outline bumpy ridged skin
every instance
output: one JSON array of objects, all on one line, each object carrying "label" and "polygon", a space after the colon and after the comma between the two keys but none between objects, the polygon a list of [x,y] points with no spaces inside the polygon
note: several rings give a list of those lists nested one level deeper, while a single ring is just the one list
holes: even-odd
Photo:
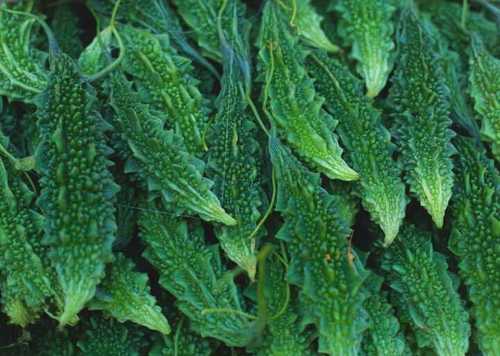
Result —
[{"label": "bumpy ridged skin", "polygon": [[79,56],[83,49],[83,45],[80,39],[81,31],[79,24],[79,15],[67,4],[59,4],[54,12],[51,27],[52,31],[53,31],[60,49],[65,53],[76,59]]},{"label": "bumpy ridged skin", "polygon": [[150,211],[145,211],[140,218],[141,236],[147,245],[144,256],[158,271],[160,276],[159,283],[167,290],[176,297],[178,308],[190,319],[193,330],[204,337],[212,337],[220,340],[229,346],[246,346],[251,339],[251,324],[248,318],[242,315],[242,305],[237,288],[230,273],[226,274],[221,262],[217,246],[208,247],[204,245],[202,231],[198,229],[189,232],[188,225],[181,220],[175,220],[170,216]]},{"label": "bumpy ridged skin", "polygon": [[455,142],[459,153],[456,161],[457,182],[452,203],[452,213],[453,219],[452,232],[449,244],[449,249],[458,256],[460,276],[464,279],[470,299],[473,305],[472,311],[478,331],[479,345],[485,355],[500,355],[500,298],[500,261],[498,257],[500,242],[500,212],[499,176],[493,162],[487,158],[483,150],[475,146],[470,139],[461,138]]},{"label": "bumpy ridged skin", "polygon": [[[260,167],[259,163],[260,151],[256,138],[257,132],[245,97],[249,72],[248,43],[237,33],[224,33],[225,46],[224,51],[224,72],[221,82],[222,87],[217,102],[217,112],[208,134],[209,177],[214,180],[214,191],[220,199],[223,208],[238,221],[237,225],[232,227],[222,227],[216,230],[216,235],[228,257],[235,262],[247,272],[250,278],[254,279],[256,268],[256,239],[258,235],[254,232],[260,217],[261,195],[259,171]],[[238,28],[238,18],[234,17],[234,28]]]},{"label": "bumpy ridged skin", "polygon": [[407,313],[410,317],[413,330],[417,335],[421,334],[423,339],[428,339],[433,349],[441,356],[452,356],[465,355],[469,347],[470,327],[468,321],[468,315],[457,291],[457,286],[453,279],[455,277],[448,271],[445,256],[433,251],[431,239],[431,234],[419,230],[412,225],[404,225],[400,234],[400,238],[385,253],[382,266],[387,273],[388,279],[395,295],[399,300],[398,307],[403,308],[403,313]]},{"label": "bumpy ridged skin", "polygon": [[244,4],[239,0],[172,0],[177,8],[178,12],[189,26],[193,32],[193,36],[207,57],[220,62],[222,61],[221,44],[218,29],[219,19],[222,29],[228,29],[232,25],[233,17],[232,11],[235,10],[238,17],[242,18],[246,10]]},{"label": "bumpy ridged skin", "polygon": [[179,138],[171,131],[165,131],[162,127],[162,122],[151,114],[147,105],[141,103],[136,93],[131,90],[128,83],[121,77],[115,75],[112,80],[113,93],[112,98],[112,106],[116,113],[113,124],[127,142],[137,162],[130,162],[129,170],[136,170],[148,183],[151,190],[159,190],[163,195],[166,201],[181,209],[185,209],[198,214],[204,219],[210,221],[214,220],[229,225],[235,225],[236,221],[221,208],[219,200],[210,190],[211,182],[203,177],[201,163],[188,153]]},{"label": "bumpy ridged skin", "polygon": [[334,8],[341,14],[342,20],[338,25],[340,33],[344,40],[346,45],[352,48],[351,55],[357,62],[357,69],[360,75],[364,78],[368,97],[376,97],[385,86],[393,65],[392,60],[392,54],[394,47],[392,36],[394,29],[392,21],[392,15],[394,11],[394,7],[390,5],[388,0],[340,0]]},{"label": "bumpy ridged skin", "polygon": [[173,335],[169,337],[165,337],[157,341],[153,346],[148,356],[208,356],[213,354],[208,339],[200,337],[189,329],[189,324],[183,319],[176,327]]},{"label": "bumpy ridged skin", "polygon": [[327,108],[339,122],[337,130],[346,149],[346,153],[349,163],[360,175],[358,191],[364,207],[370,213],[373,220],[381,227],[385,235],[384,246],[389,245],[395,238],[404,217],[407,200],[405,193],[405,187],[401,179],[401,168],[392,158],[394,148],[390,140],[390,134],[383,125],[379,112],[363,97],[361,82],[353,76],[346,67],[322,54],[318,53],[308,57],[307,68],[310,74],[315,80],[315,85],[319,93],[324,97]]},{"label": "bumpy ridged skin", "polygon": [[362,346],[363,351],[366,356],[390,356],[407,355],[411,354],[406,343],[397,318],[395,317],[393,309],[387,299],[387,293],[381,291],[380,287],[383,279],[376,276],[370,276],[370,287],[372,287],[372,294],[366,300],[364,305],[369,317],[370,325],[363,339]]},{"label": "bumpy ridged skin", "polygon": [[134,76],[139,87],[139,90],[144,92],[146,101],[155,109],[165,114],[165,118],[169,126],[175,128],[175,132],[182,137],[186,146],[190,153],[199,155],[203,150],[203,134],[208,120],[204,100],[197,88],[197,83],[190,75],[192,71],[190,60],[180,57],[170,45],[165,35],[160,39],[148,32],[135,29],[127,26],[122,32],[124,38],[127,54],[123,65],[123,69]]},{"label": "bumpy ridged skin", "polygon": [[405,173],[405,178],[409,185],[412,193],[416,195],[420,203],[429,213],[438,228],[443,226],[444,215],[452,193],[453,181],[452,163],[451,156],[455,150],[450,141],[454,134],[449,128],[451,124],[448,111],[448,105],[443,77],[442,69],[434,57],[431,46],[431,39],[420,23],[412,9],[406,8],[402,14],[398,36],[399,58],[398,64],[391,89],[391,96],[397,116],[395,125],[399,138],[398,142]]},{"label": "bumpy ridged skin", "polygon": [[342,158],[342,150],[333,131],[337,123],[325,112],[321,108],[324,99],[319,97],[315,91],[313,83],[305,71],[304,66],[305,53],[295,37],[290,33],[289,20],[278,4],[274,1],[267,1],[264,8],[258,44],[260,48],[259,54],[261,78],[264,82],[263,93],[264,108],[281,136],[285,138],[288,144],[306,161],[317,170],[333,179],[354,180],[358,179],[358,174],[347,165]]},{"label": "bumpy ridged skin", "polygon": [[105,145],[103,134],[103,124],[97,114],[92,111],[93,99],[82,81],[73,60],[65,54],[54,57],[47,90],[41,100],[38,113],[42,142],[37,155],[38,165],[42,175],[41,182],[42,192],[38,202],[46,217],[44,241],[51,246],[50,256],[62,290],[64,303],[62,313],[58,318],[61,326],[74,321],[78,313],[93,296],[98,283],[104,276],[105,264],[112,259],[111,246],[115,236],[116,226],[114,218],[113,197],[119,188],[113,181],[108,168],[111,164],[105,157],[109,150]]},{"label": "bumpy ridged skin", "polygon": [[299,319],[295,304],[290,306],[290,287],[286,281],[286,272],[282,262],[273,256],[269,256],[265,266],[259,264],[259,269],[263,268],[265,269],[263,285],[266,309],[267,328],[264,332],[264,340],[263,345],[257,350],[256,354],[260,356],[301,356],[312,355],[309,348],[310,338],[308,333],[303,331],[303,327],[299,323]]},{"label": "bumpy ridged skin", "polygon": [[12,9],[18,11],[25,11],[30,12],[32,7],[32,1],[27,1],[24,5],[14,6],[10,6],[2,2],[0,5],[0,95],[4,95],[13,100],[18,100],[26,102],[32,102],[34,97],[45,89],[47,80],[46,75],[40,65],[41,61],[40,55],[33,49],[31,48],[32,30],[37,20],[22,14],[15,14],[5,11],[5,9]]},{"label": "bumpy ridged skin", "polygon": [[310,0],[285,0],[280,1],[280,5],[287,14],[290,21],[290,25],[302,39],[312,46],[332,52],[336,52],[340,49],[330,41],[321,27],[323,17],[318,14],[312,5]]},{"label": "bumpy ridged skin", "polygon": [[0,284],[2,288],[2,301],[4,312],[9,316],[10,322],[23,327],[37,319],[52,293],[49,279],[40,257],[30,244],[30,239],[41,240],[41,231],[34,220],[34,213],[28,208],[33,194],[22,181],[21,176],[15,172],[9,161],[4,163],[0,157]]},{"label": "bumpy ridged skin", "polygon": [[486,50],[479,37],[474,35],[472,45],[472,54],[470,66],[470,93],[474,100],[474,107],[476,112],[480,115],[481,121],[481,135],[484,140],[492,143],[492,152],[496,160],[500,162],[500,60],[494,57]]},{"label": "bumpy ridged skin", "polygon": [[91,318],[87,325],[85,335],[77,342],[77,346],[80,351],[79,355],[86,356],[140,356],[141,343],[140,339],[145,337],[124,325],[113,319],[106,319],[101,316]]},{"label": "bumpy ridged skin", "polygon": [[170,327],[167,320],[162,313],[161,309],[157,304],[155,297],[151,295],[151,292],[148,284],[149,280],[147,274],[136,272],[134,263],[121,254],[117,254],[114,262],[108,267],[105,279],[99,286],[95,297],[89,304],[89,309],[102,310],[109,314],[120,322],[130,321],[166,335],[170,333]]},{"label": "bumpy ridged skin", "polygon": [[315,323],[319,333],[319,352],[342,356],[358,355],[362,333],[366,326],[363,302],[366,296],[362,284],[367,274],[355,261],[349,246],[349,221],[344,221],[344,215],[340,213],[342,200],[330,195],[320,187],[320,175],[311,173],[296,160],[287,149],[278,142],[276,138],[271,138],[270,148],[273,165],[277,172],[278,194],[276,208],[286,221],[276,237],[286,242],[291,257],[288,278],[291,283],[302,287],[301,302],[307,309],[306,322]]}]

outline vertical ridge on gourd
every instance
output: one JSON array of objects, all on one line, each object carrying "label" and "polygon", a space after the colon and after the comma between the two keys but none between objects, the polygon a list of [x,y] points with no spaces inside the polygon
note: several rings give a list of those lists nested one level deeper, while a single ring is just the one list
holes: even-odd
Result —
[{"label": "vertical ridge on gourd", "polygon": [[387,297],[387,293],[380,290],[383,280],[380,276],[373,275],[368,283],[371,290],[371,294],[366,300],[364,305],[369,317],[370,324],[362,342],[362,348],[366,356],[401,356],[410,354],[409,348],[406,342],[398,320],[394,314],[393,308],[389,302]]},{"label": "vertical ridge on gourd", "polygon": [[449,117],[449,104],[447,98],[447,89],[444,83],[442,68],[434,56],[431,46],[432,42],[428,34],[422,26],[413,8],[409,6],[402,9],[398,33],[398,57],[399,61],[396,69],[390,93],[390,97],[395,113],[395,129],[397,133],[401,159],[406,179],[411,191],[418,199],[421,205],[428,211],[437,227],[442,228],[444,221],[444,216],[452,193],[453,181],[453,167],[451,155],[455,152],[450,139],[455,135],[450,129],[451,121]]},{"label": "vertical ridge on gourd", "polygon": [[212,337],[222,341],[229,346],[245,346],[250,342],[252,335],[252,325],[244,312],[241,298],[238,290],[233,280],[233,274],[225,270],[221,262],[217,246],[206,247],[203,240],[203,232],[198,226],[190,227],[183,221],[149,209],[144,211],[140,218],[141,236],[147,246],[143,256],[160,272],[159,284],[176,297],[176,305],[191,321],[191,325],[194,331],[204,337]]},{"label": "vertical ridge on gourd", "polygon": [[178,12],[186,23],[188,24],[192,31],[192,35],[206,56],[218,62],[222,62],[223,57],[218,29],[220,25],[224,29],[229,29],[233,20],[234,11],[236,12],[236,16],[240,18],[244,16],[246,9],[245,5],[239,0],[173,0]]},{"label": "vertical ridge on gourd", "polygon": [[418,346],[431,346],[439,356],[465,355],[469,346],[470,328],[468,315],[457,291],[458,282],[449,271],[445,257],[433,250],[430,233],[420,230],[409,224],[404,226],[400,233],[401,237],[386,251],[383,257],[382,268],[386,271],[388,280],[395,296],[398,300],[397,306],[410,317],[411,326],[417,337],[423,343],[425,339],[431,344]]},{"label": "vertical ridge on gourd", "polygon": [[276,171],[278,186],[276,210],[280,212],[285,222],[277,234],[277,238],[286,242],[291,258],[288,274],[288,282],[301,287],[300,302],[306,311],[304,324],[314,323],[318,329],[319,337],[319,352],[342,356],[357,355],[360,350],[361,337],[366,327],[366,315],[363,305],[366,295],[363,285],[367,273],[351,251],[348,238],[351,232],[349,227],[350,221],[345,221],[346,214],[342,214],[342,199],[329,194],[321,188],[319,174],[312,173],[299,163],[286,147],[282,146],[276,138],[272,137],[270,143],[271,160]]},{"label": "vertical ridge on gourd", "polygon": [[458,152],[456,159],[457,182],[455,189],[451,207],[453,222],[451,236],[449,242],[449,248],[457,257],[459,261],[459,273],[467,287],[469,297],[472,303],[472,312],[478,332],[479,347],[485,355],[498,355],[500,350],[500,326],[498,322],[500,315],[500,301],[498,287],[500,283],[500,261],[498,257],[498,248],[500,240],[500,196],[498,188],[500,182],[498,172],[492,160],[488,159],[484,150],[479,147],[470,139],[459,137],[455,142]]},{"label": "vertical ridge on gourd", "polygon": [[33,102],[35,96],[44,90],[47,82],[46,74],[42,68],[43,58],[42,54],[32,47],[32,32],[36,22],[35,15],[31,16],[27,16],[21,13],[13,13],[8,11],[10,10],[31,12],[33,5],[33,1],[27,1],[19,5],[10,5],[6,3],[0,3],[0,95],[4,95],[11,100],[17,100],[29,103]]},{"label": "vertical ridge on gourd", "polygon": [[475,111],[480,115],[481,123],[481,136],[484,141],[491,143],[493,156],[498,161],[500,161],[500,60],[491,55],[486,49],[478,34],[473,35],[472,46],[472,53],[470,61],[470,72],[469,76],[470,90],[470,94],[473,98]]},{"label": "vertical ridge on gourd", "polygon": [[115,127],[127,142],[136,161],[129,161],[127,169],[131,171],[137,171],[148,184],[151,191],[160,191],[165,200],[175,208],[196,213],[206,221],[216,221],[228,225],[235,225],[237,221],[225,212],[216,196],[210,189],[212,182],[202,176],[203,168],[202,163],[187,152],[182,140],[170,130],[164,130],[162,121],[150,113],[149,106],[141,102],[136,92],[132,91],[125,79],[118,75],[112,77],[112,95],[111,104],[116,114],[113,119]]},{"label": "vertical ridge on gourd", "polygon": [[8,316],[11,323],[23,327],[36,320],[47,305],[53,291],[46,271],[40,256],[30,243],[31,239],[37,240],[41,239],[41,231],[34,220],[34,214],[29,208],[34,195],[23,182],[19,172],[15,171],[10,162],[3,162],[0,157],[0,284],[2,291],[2,298],[3,310]]},{"label": "vertical ridge on gourd", "polygon": [[166,122],[182,138],[189,152],[200,156],[204,149],[204,133],[208,119],[204,100],[197,87],[197,82],[191,75],[192,69],[190,61],[186,58],[179,56],[171,46],[167,36],[157,37],[146,31],[139,30],[129,26],[124,26],[121,31],[123,36],[127,55],[122,66],[124,71],[132,75],[136,85],[144,98],[144,102],[149,103],[161,116],[165,115]]},{"label": "vertical ridge on gourd", "polygon": [[45,234],[44,241],[51,246],[50,256],[62,293],[63,309],[58,317],[60,324],[64,325],[75,321],[78,313],[94,295],[98,283],[104,276],[104,264],[112,260],[111,246],[115,236],[116,225],[114,219],[113,196],[119,188],[113,181],[108,168],[112,163],[105,158],[110,149],[105,146],[103,131],[104,127],[97,113],[92,110],[94,99],[81,79],[75,63],[67,55],[59,54],[54,57],[47,90],[40,99],[38,124],[41,134],[41,145],[38,150],[37,163],[42,175],[41,182],[42,192],[38,202],[45,216]]},{"label": "vertical ridge on gourd", "polygon": [[106,276],[99,286],[95,297],[89,304],[90,310],[102,310],[109,314],[120,322],[123,322],[128,320],[166,335],[170,333],[170,327],[167,320],[162,313],[161,309],[157,304],[155,297],[151,295],[150,288],[148,284],[149,280],[147,274],[136,272],[134,263],[122,254],[117,254],[114,262],[109,265]]},{"label": "vertical ridge on gourd", "polygon": [[[216,227],[215,234],[227,256],[247,272],[250,278],[254,280],[256,269],[256,240],[259,236],[255,231],[260,217],[261,197],[263,193],[260,187],[260,169],[259,158],[261,154],[257,140],[257,129],[253,123],[253,118],[247,102],[247,96],[249,91],[250,71],[248,39],[245,35],[248,27],[234,14],[234,24],[229,30],[222,33],[223,53],[223,75],[221,81],[221,89],[217,102],[217,113],[207,135],[209,176],[214,182],[214,192],[219,197],[222,207],[238,222],[235,226],[227,227]],[[236,6],[233,2],[226,6]]]},{"label": "vertical ridge on gourd", "polygon": [[392,36],[394,29],[392,21],[392,15],[395,9],[387,0],[340,0],[334,7],[341,16],[341,20],[338,25],[340,34],[347,46],[351,47],[351,55],[357,62],[357,71],[364,79],[367,91],[366,95],[369,97],[376,97],[385,86],[393,65],[393,56],[394,44],[392,40]]},{"label": "vertical ridge on gourd", "polygon": [[360,175],[358,186],[358,193],[366,210],[370,213],[371,217],[381,228],[385,235],[384,245],[387,246],[395,239],[404,218],[407,201],[405,194],[405,187],[401,179],[401,168],[392,158],[394,147],[391,141],[390,134],[384,126],[379,113],[362,94],[362,87],[360,81],[351,74],[347,68],[322,53],[318,52],[308,56],[306,68],[314,80],[318,93],[324,97],[326,106],[335,119],[339,121],[338,131],[342,142],[346,148],[346,155],[349,163]]},{"label": "vertical ridge on gourd", "polygon": [[342,150],[333,131],[337,122],[322,109],[323,99],[315,91],[312,80],[308,76],[304,68],[305,50],[296,38],[292,35],[286,15],[275,1],[269,0],[265,4],[259,37],[258,41],[261,79],[264,83],[263,94],[264,109],[273,123],[277,128],[278,132],[294,150],[303,159],[313,167],[330,178],[350,181],[358,179],[358,174],[346,164],[342,157]]}]

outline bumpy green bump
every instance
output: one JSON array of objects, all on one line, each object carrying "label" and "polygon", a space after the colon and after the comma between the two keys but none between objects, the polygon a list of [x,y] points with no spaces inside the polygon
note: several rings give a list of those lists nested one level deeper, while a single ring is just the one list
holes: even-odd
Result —
[{"label": "bumpy green bump", "polygon": [[405,8],[400,20],[400,28],[398,34],[398,49],[399,53],[398,62],[391,89],[390,98],[397,115],[395,124],[397,133],[399,137],[398,142],[405,173],[405,178],[409,185],[411,191],[418,199],[423,207],[428,211],[437,227],[442,228],[444,221],[444,216],[452,193],[453,181],[452,163],[451,156],[455,151],[450,141],[454,134],[450,129],[451,121],[449,115],[449,106],[443,72],[440,64],[434,56],[432,45],[432,39],[417,18],[413,9]]},{"label": "bumpy green bump", "polygon": [[285,222],[277,234],[277,238],[286,241],[291,258],[288,275],[288,281],[301,287],[301,302],[306,308],[305,323],[314,323],[319,330],[319,351],[333,355],[353,356],[358,354],[363,331],[366,327],[366,314],[362,305],[366,295],[362,285],[367,275],[350,248],[348,239],[350,232],[349,225],[350,219],[346,220],[347,215],[342,213],[342,205],[345,200],[329,194],[321,188],[319,175],[312,173],[299,163],[286,148],[279,143],[276,138],[271,138],[270,148],[272,163],[277,172],[278,192],[276,209],[281,213]]},{"label": "bumpy green bump", "polygon": [[211,182],[202,176],[202,164],[187,152],[181,140],[171,131],[167,131],[163,129],[161,120],[151,114],[147,105],[141,103],[136,92],[132,91],[127,82],[121,76],[117,75],[112,78],[112,106],[116,113],[113,120],[116,128],[127,142],[137,162],[129,162],[128,170],[136,170],[147,182],[151,191],[160,191],[165,199],[175,207],[193,212],[208,221],[217,221],[227,225],[235,225],[236,221],[225,212],[216,196],[210,190]]},{"label": "bumpy green bump", "polygon": [[395,9],[387,0],[342,0],[336,3],[335,9],[340,13],[342,20],[338,25],[339,31],[347,46],[352,47],[351,55],[357,62],[357,68],[360,75],[364,78],[368,97],[376,97],[385,86],[389,75],[392,69],[393,62],[392,54],[394,47],[392,36],[394,28],[392,21],[392,15]]},{"label": "bumpy green bump", "polygon": [[385,235],[384,245],[388,245],[395,239],[404,217],[407,200],[405,193],[405,187],[401,179],[401,168],[392,158],[394,148],[391,142],[390,134],[383,125],[380,114],[362,95],[362,86],[359,80],[352,75],[347,68],[323,54],[317,53],[309,56],[307,63],[308,72],[315,80],[315,85],[318,91],[325,99],[326,106],[333,116],[339,120],[338,132],[345,147],[349,164],[360,174],[358,193],[361,197],[363,205],[370,214],[372,218],[381,228]]},{"label": "bumpy green bump", "polygon": [[107,270],[106,277],[99,286],[95,297],[89,304],[89,309],[103,310],[121,322],[129,320],[135,323],[164,334],[170,334],[170,327],[167,320],[162,313],[161,309],[157,304],[155,297],[151,295],[150,289],[148,285],[149,280],[147,275],[135,271],[135,267],[132,261],[128,259],[122,254],[118,254],[115,260]]},{"label": "bumpy green bump", "polygon": [[444,256],[433,250],[430,233],[419,230],[412,225],[404,225],[399,238],[384,254],[382,267],[386,272],[395,297],[399,300],[397,304],[402,313],[409,315],[412,329],[417,334],[417,340],[423,343],[427,341],[431,345],[423,344],[419,346],[431,346],[439,356],[465,355],[469,346],[470,328],[468,315],[457,291],[458,285],[455,280],[455,276],[450,273]]},{"label": "bumpy green bump", "polygon": [[496,160],[500,162],[500,60],[491,55],[486,49],[478,36],[473,36],[472,51],[469,80],[470,84],[470,91],[475,103],[474,107],[476,112],[480,115],[481,121],[481,135],[484,141],[492,143],[492,152]]},{"label": "bumpy green bump", "polygon": [[263,95],[264,109],[278,130],[278,132],[301,157],[315,169],[333,179],[354,180],[358,179],[358,174],[346,164],[342,158],[342,151],[333,132],[337,123],[322,108],[323,100],[315,91],[313,83],[304,69],[305,52],[296,38],[291,34],[287,16],[276,1],[268,1],[264,8],[258,44],[260,49],[259,56],[261,79],[264,83]]},{"label": "bumpy green bump", "polygon": [[246,346],[252,338],[252,324],[243,311],[242,301],[231,273],[226,273],[221,263],[219,252],[217,246],[205,247],[203,239],[203,231],[198,227],[194,229],[189,229],[186,223],[165,214],[161,214],[147,208],[140,217],[141,236],[147,245],[144,256],[158,271],[160,276],[159,284],[176,297],[178,309],[190,319],[193,330],[204,337],[212,337],[220,340],[229,346]]},{"label": "bumpy green bump", "polygon": [[112,163],[105,158],[109,149],[105,146],[102,123],[99,117],[92,109],[94,99],[84,84],[72,59],[66,55],[62,54],[54,57],[48,87],[40,101],[38,114],[39,118],[38,124],[41,134],[42,142],[37,154],[37,164],[42,175],[41,182],[42,192],[38,202],[45,214],[45,242],[52,248],[49,253],[62,291],[63,309],[58,317],[60,324],[64,325],[74,321],[78,313],[94,295],[98,283],[104,276],[105,263],[112,261],[111,246],[115,237],[116,225],[114,219],[113,197],[118,188],[113,181],[108,168]]},{"label": "bumpy green bump", "polygon": [[140,91],[145,92],[145,102],[149,103],[154,109],[165,114],[165,119],[170,127],[174,128],[176,133],[183,138],[184,142],[190,153],[200,155],[204,148],[204,133],[208,118],[204,100],[197,88],[197,82],[191,75],[192,69],[190,61],[184,57],[179,56],[171,46],[166,36],[156,37],[148,32],[135,29],[131,27],[124,27],[121,32],[123,36],[127,55],[122,66],[125,71],[133,75]]},{"label": "bumpy green bump", "polygon": [[499,176],[492,160],[488,159],[483,149],[475,145],[471,139],[460,138],[454,142],[459,153],[456,160],[457,181],[451,207],[453,219],[452,231],[449,246],[450,250],[458,256],[460,275],[464,280],[468,290],[469,297],[473,304],[472,311],[478,331],[479,346],[485,355],[499,355],[500,347],[500,325],[498,321],[500,317],[500,261],[499,257],[500,229],[500,211]]}]

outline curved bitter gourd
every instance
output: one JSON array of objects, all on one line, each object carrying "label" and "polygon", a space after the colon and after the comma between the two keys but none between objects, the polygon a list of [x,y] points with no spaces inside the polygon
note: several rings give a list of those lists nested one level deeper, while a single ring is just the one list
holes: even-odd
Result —
[{"label": "curved bitter gourd", "polygon": [[456,159],[457,182],[452,200],[451,209],[453,220],[452,231],[449,243],[449,249],[458,256],[459,264],[459,274],[464,279],[472,305],[472,311],[478,331],[479,346],[485,355],[500,355],[500,290],[500,261],[499,257],[500,235],[500,208],[499,176],[493,161],[487,158],[483,148],[477,147],[471,139],[461,138],[456,140],[455,144],[459,153]]},{"label": "curved bitter gourd", "polygon": [[430,345],[423,344],[419,346],[430,346],[441,356],[452,356],[465,355],[469,347],[470,327],[468,320],[468,315],[457,291],[458,285],[454,275],[449,272],[445,257],[433,250],[430,233],[419,230],[412,225],[404,225],[400,233],[401,237],[387,250],[383,258],[382,267],[387,273],[390,284],[398,301],[397,305],[402,308],[402,312],[410,316],[412,328],[421,342],[429,341]]},{"label": "curved bitter gourd", "polygon": [[141,103],[136,92],[132,91],[125,79],[117,74],[112,79],[112,106],[115,111],[114,124],[128,143],[136,161],[130,161],[128,169],[137,171],[148,183],[150,190],[160,191],[167,202],[172,203],[175,207],[197,213],[204,219],[210,221],[214,220],[229,225],[235,225],[236,221],[225,212],[216,196],[210,190],[211,182],[202,176],[202,163],[189,154],[186,150],[181,139],[172,132],[163,129],[161,120],[151,114],[147,105]]},{"label": "curved bitter gourd", "polygon": [[363,205],[375,222],[379,224],[385,235],[384,245],[389,245],[394,239],[404,218],[407,201],[405,194],[405,187],[401,179],[401,168],[392,158],[394,147],[390,140],[390,134],[383,125],[379,112],[362,96],[362,87],[360,81],[351,74],[347,68],[323,54],[319,53],[310,55],[307,61],[307,70],[315,80],[315,85],[319,93],[324,96],[327,108],[339,122],[338,131],[346,150],[347,157],[350,164],[360,175],[358,193],[361,197]]},{"label": "curved bitter gourd", "polygon": [[310,172],[295,159],[286,147],[282,146],[276,138],[272,136],[270,146],[272,163],[277,173],[278,190],[277,209],[284,218],[285,223],[276,236],[286,243],[291,256],[288,278],[291,283],[301,287],[301,303],[307,308],[306,323],[315,323],[319,333],[319,352],[342,356],[357,355],[360,350],[360,344],[363,332],[366,327],[366,315],[363,304],[366,294],[362,285],[368,274],[355,258],[349,246],[350,222],[345,220],[346,215],[341,213],[343,204],[346,200],[329,194],[321,188],[319,175]]},{"label": "curved bitter gourd", "polygon": [[342,21],[339,24],[339,31],[346,44],[352,48],[351,55],[357,62],[357,69],[360,75],[364,78],[367,90],[367,97],[376,97],[385,86],[389,75],[392,69],[392,53],[394,49],[394,44],[392,40],[392,36],[394,28],[392,21],[392,15],[395,9],[387,0],[340,0],[335,7],[342,17]]},{"label": "curved bitter gourd", "polygon": [[78,313],[94,295],[98,283],[104,276],[105,263],[112,260],[111,247],[115,236],[116,226],[114,218],[113,197],[119,188],[113,181],[108,168],[112,163],[105,158],[110,149],[105,146],[103,133],[104,125],[97,113],[92,111],[92,104],[95,99],[88,91],[73,60],[65,54],[60,54],[54,57],[48,86],[45,93],[40,99],[38,124],[41,134],[42,142],[37,154],[37,163],[42,174],[41,182],[42,188],[39,204],[45,214],[45,234],[44,241],[51,246],[50,256],[63,294],[61,298],[64,304],[62,313],[58,318],[61,325],[75,321]]},{"label": "curved bitter gourd", "polygon": [[204,246],[203,231],[199,226],[191,228],[182,220],[149,209],[140,216],[141,236],[147,246],[143,256],[158,270],[160,276],[159,281],[160,285],[176,297],[176,304],[182,313],[190,319],[193,330],[204,337],[212,337],[220,340],[229,346],[246,346],[250,341],[253,335],[253,329],[252,322],[244,312],[241,298],[236,285],[233,280],[234,274],[225,271],[216,245],[210,247]]},{"label": "curved bitter gourd", "polygon": [[323,98],[319,97],[315,91],[313,81],[308,76],[304,68],[305,50],[291,32],[286,14],[275,0],[266,2],[263,12],[263,17],[258,41],[261,78],[265,83],[263,91],[264,109],[277,129],[279,133],[294,150],[308,163],[315,169],[333,179],[350,180],[358,180],[358,174],[346,164],[342,158],[342,151],[333,132],[336,124],[332,117],[322,110]]},{"label": "curved bitter gourd", "polygon": [[477,35],[473,37],[469,80],[470,84],[470,93],[473,98],[475,103],[474,108],[481,118],[481,137],[486,141],[492,143],[492,152],[496,160],[500,162],[500,60],[491,55],[486,49],[480,39]]},{"label": "curved bitter gourd", "polygon": [[449,105],[447,97],[447,89],[444,83],[444,75],[439,63],[433,55],[431,38],[419,21],[413,9],[405,8],[400,20],[400,27],[398,35],[399,59],[390,93],[397,114],[395,126],[399,137],[398,143],[401,153],[401,159],[404,165],[405,177],[409,185],[411,192],[415,194],[423,207],[428,211],[437,227],[442,229],[445,212],[452,194],[453,180],[453,166],[451,156],[455,151],[450,141],[454,134],[450,129]]}]

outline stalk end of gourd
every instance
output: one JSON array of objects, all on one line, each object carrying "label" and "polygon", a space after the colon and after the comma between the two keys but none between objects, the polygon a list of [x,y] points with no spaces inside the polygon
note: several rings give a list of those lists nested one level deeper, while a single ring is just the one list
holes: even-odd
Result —
[{"label": "stalk end of gourd", "polygon": [[5,313],[7,314],[12,324],[17,325],[23,328],[27,326],[32,321],[32,317],[29,312],[24,305],[20,300],[15,300],[6,304],[4,308]]},{"label": "stalk end of gourd", "polygon": [[59,322],[59,328],[61,329],[68,325],[72,325],[76,324],[79,319],[78,314],[85,305],[86,301],[86,298],[80,297],[74,296],[76,297],[69,297],[65,299],[64,309],[61,315],[57,318]]},{"label": "stalk end of gourd", "polygon": [[218,206],[216,206],[209,210],[211,210],[210,217],[214,220],[224,224],[225,225],[229,226],[233,226],[237,224],[237,221],[225,211],[222,207]]}]

